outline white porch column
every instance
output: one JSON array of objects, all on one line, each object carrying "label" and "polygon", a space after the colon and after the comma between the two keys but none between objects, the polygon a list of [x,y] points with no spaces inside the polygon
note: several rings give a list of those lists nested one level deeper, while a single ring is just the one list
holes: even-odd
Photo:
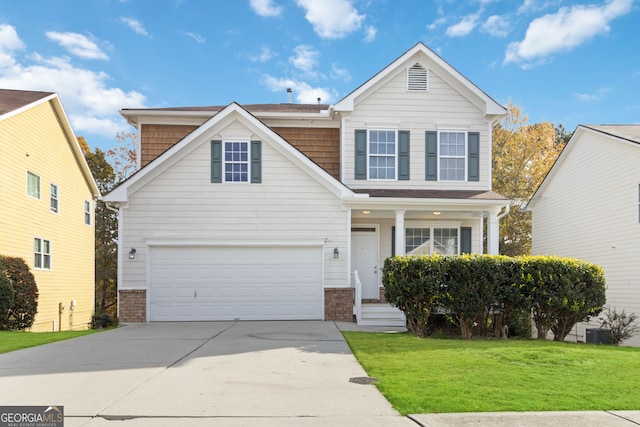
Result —
[{"label": "white porch column", "polygon": [[495,212],[489,212],[487,218],[487,253],[491,255],[495,255],[499,254],[499,221],[497,217],[499,213]]},{"label": "white porch column", "polygon": [[404,219],[405,211],[396,211],[395,228],[395,254],[400,256],[405,255],[405,224]]}]

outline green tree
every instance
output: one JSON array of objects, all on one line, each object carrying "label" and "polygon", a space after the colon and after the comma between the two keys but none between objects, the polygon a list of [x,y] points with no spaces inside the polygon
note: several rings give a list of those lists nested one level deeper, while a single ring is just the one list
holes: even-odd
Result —
[{"label": "green tree", "polygon": [[511,213],[500,220],[500,254],[511,256],[531,254],[531,214],[524,211],[526,204],[540,184],[564,147],[567,137],[563,127],[556,128],[553,123],[545,122],[528,125],[528,120],[517,106],[509,103],[507,116],[493,128],[493,190],[512,200]]}]

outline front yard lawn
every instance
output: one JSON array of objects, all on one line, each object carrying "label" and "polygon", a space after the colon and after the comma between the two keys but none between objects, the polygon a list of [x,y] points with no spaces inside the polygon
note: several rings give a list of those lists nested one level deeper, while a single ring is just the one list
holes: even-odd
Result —
[{"label": "front yard lawn", "polygon": [[401,414],[467,412],[603,410],[640,410],[640,348],[530,340],[493,340],[419,339],[410,334],[384,334],[360,332],[343,332],[350,347],[368,375],[379,379],[378,388]]},{"label": "front yard lawn", "polygon": [[98,332],[98,330],[91,330],[73,331],[49,332],[42,332],[36,333],[21,331],[0,331],[0,353],[4,353],[21,349],[45,344],[57,341],[64,340]]}]

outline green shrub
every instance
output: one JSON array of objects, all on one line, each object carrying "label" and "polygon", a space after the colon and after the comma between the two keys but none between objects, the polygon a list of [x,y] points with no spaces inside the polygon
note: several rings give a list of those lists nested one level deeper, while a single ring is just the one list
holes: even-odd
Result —
[{"label": "green shrub", "polygon": [[6,329],[6,324],[8,319],[9,311],[13,306],[15,299],[15,292],[13,287],[10,281],[4,273],[0,270],[0,330]]},{"label": "green shrub", "polygon": [[118,326],[119,322],[118,318],[107,313],[103,313],[101,314],[94,314],[92,317],[91,323],[90,325],[92,329],[100,329]]},{"label": "green shrub", "polygon": [[459,327],[461,336],[465,338],[492,333],[497,337],[507,337],[507,327],[524,335],[528,329],[525,322],[530,312],[538,330],[538,338],[545,338],[549,331],[553,331],[555,340],[562,341],[577,322],[584,321],[600,312],[605,302],[605,283],[602,269],[596,265],[576,260],[553,257],[508,257],[475,254],[456,256],[406,256],[386,259],[383,271],[383,282],[387,300],[406,314],[409,330],[421,337],[429,334],[428,319],[435,307],[441,307],[452,322]]},{"label": "green shrub", "polygon": [[28,265],[22,258],[4,256],[0,256],[0,269],[7,277],[10,280],[15,292],[15,297],[13,305],[9,311],[5,329],[12,330],[23,330],[31,327],[37,312],[38,298],[38,290],[37,285]]},{"label": "green shrub", "polygon": [[634,313],[626,314],[624,310],[621,313],[617,312],[615,308],[605,308],[603,317],[599,320],[601,320],[600,328],[610,329],[611,331],[612,344],[619,345],[624,340],[630,338],[640,331],[640,327],[636,326],[637,315]]}]

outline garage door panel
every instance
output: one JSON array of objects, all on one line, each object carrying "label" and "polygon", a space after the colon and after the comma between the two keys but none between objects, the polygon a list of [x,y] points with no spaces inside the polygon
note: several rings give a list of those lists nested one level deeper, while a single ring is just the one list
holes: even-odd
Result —
[{"label": "garage door panel", "polygon": [[152,247],[150,251],[150,320],[269,320],[322,319],[322,247]]}]

